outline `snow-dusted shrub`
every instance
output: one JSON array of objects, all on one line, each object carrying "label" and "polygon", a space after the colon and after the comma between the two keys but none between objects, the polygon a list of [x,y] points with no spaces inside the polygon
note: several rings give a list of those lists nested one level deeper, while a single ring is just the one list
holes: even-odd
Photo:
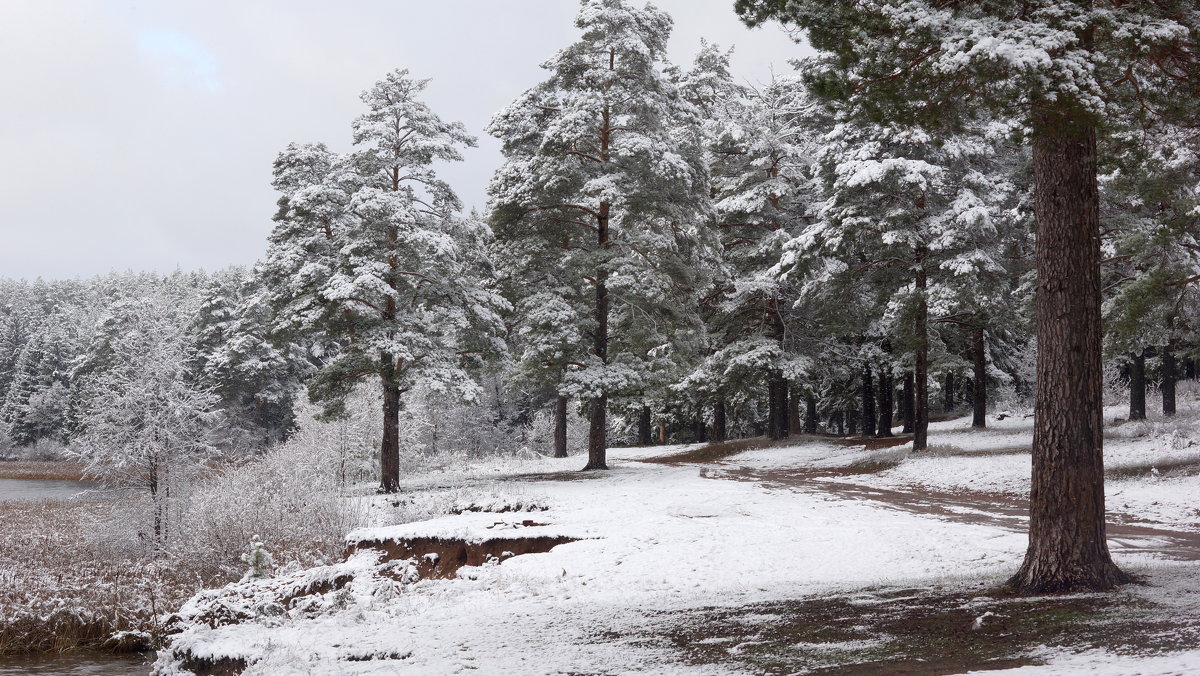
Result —
[{"label": "snow-dusted shrub", "polygon": [[[531,450],[542,455],[554,455],[554,442],[555,420],[554,411],[550,408],[535,412],[531,418],[531,423],[528,432],[528,445]],[[589,420],[579,414],[576,406],[567,406],[567,452],[572,455],[586,452],[588,440]],[[609,421],[616,417],[610,414]]]},{"label": "snow-dusted shrub", "polygon": [[305,564],[328,560],[340,554],[345,533],[360,525],[363,517],[356,501],[343,497],[341,468],[335,448],[306,445],[306,437],[296,437],[252,460],[225,468],[195,487],[183,516],[189,537],[178,545],[199,559],[215,566],[234,566],[244,551],[246,541],[262,541],[281,561],[298,560]]},{"label": "snow-dusted shrub", "polygon": [[241,560],[249,566],[242,580],[267,578],[271,577],[274,570],[274,560],[257,534],[249,544],[247,552],[241,555]]}]

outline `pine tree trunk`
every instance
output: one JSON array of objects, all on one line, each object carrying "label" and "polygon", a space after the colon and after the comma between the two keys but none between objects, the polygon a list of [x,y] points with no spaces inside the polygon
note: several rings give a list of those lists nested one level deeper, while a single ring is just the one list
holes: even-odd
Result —
[{"label": "pine tree trunk", "polygon": [[[913,420],[913,447],[915,451],[921,451],[927,448],[929,413],[929,392],[928,355],[929,349],[928,326],[927,276],[923,266],[918,266],[915,277],[918,296],[914,330],[915,344],[915,368],[914,401],[909,405]],[[916,251],[919,258],[926,254],[922,247]]]},{"label": "pine tree trunk", "polygon": [[1162,383],[1161,387],[1162,397],[1162,413],[1168,417],[1176,415],[1176,389],[1177,371],[1173,345],[1167,345],[1162,352]]},{"label": "pine tree trunk", "polygon": [[[606,419],[608,392],[602,390],[598,396],[592,398],[590,405],[590,416],[588,450],[588,461],[583,470],[607,469],[606,458]],[[596,274],[595,291],[596,297],[593,353],[607,366],[609,305],[610,301],[607,286],[607,274],[602,267]],[[610,204],[602,202],[599,209],[598,226],[598,248],[602,253],[609,245],[609,224]],[[606,109],[605,117],[607,129],[608,114]]]},{"label": "pine tree trunk", "polygon": [[903,380],[900,411],[900,415],[903,421],[902,433],[913,433],[915,395],[914,390],[914,375],[912,371],[906,371]]},{"label": "pine tree trunk", "polygon": [[955,378],[953,372],[947,372],[944,377],[943,404],[943,409],[945,413],[951,413],[955,408],[954,396]]},{"label": "pine tree trunk", "polygon": [[591,399],[589,407],[589,446],[588,461],[583,470],[592,470],[607,469],[606,460],[606,420],[607,394],[605,393]]},{"label": "pine tree trunk", "polygon": [[703,417],[700,413],[695,413],[693,420],[693,436],[696,443],[703,443],[707,442],[706,426]]},{"label": "pine tree trunk", "polygon": [[973,333],[973,371],[972,394],[973,416],[972,428],[986,428],[987,395],[986,354],[983,327],[977,327]]},{"label": "pine tree trunk", "polygon": [[564,458],[568,457],[567,448],[567,424],[568,398],[564,395],[558,395],[556,399],[555,412],[555,425],[554,438],[555,442],[554,457],[559,458]]},{"label": "pine tree trunk", "polygon": [[867,436],[874,435],[876,425],[875,402],[875,394],[873,386],[871,369],[868,365],[864,370],[863,375],[862,400],[862,435]]},{"label": "pine tree trunk", "polygon": [[893,437],[891,429],[894,416],[893,379],[889,370],[885,368],[880,370],[878,392],[878,420],[876,424],[875,436],[880,438]]},{"label": "pine tree trunk", "polygon": [[640,410],[639,414],[638,429],[638,442],[640,446],[650,446],[652,443],[652,428],[651,411],[649,405],[643,405]]},{"label": "pine tree trunk", "polygon": [[726,404],[724,398],[719,398],[714,405],[713,414],[713,442],[723,442],[727,440],[726,417]]},{"label": "pine tree trunk", "polygon": [[852,436],[857,434],[859,418],[860,415],[858,411],[852,409],[846,412],[846,433]]},{"label": "pine tree trunk", "polygon": [[768,387],[770,402],[768,420],[768,437],[774,440],[781,440],[787,438],[787,384],[780,374],[772,374]]},{"label": "pine tree trunk", "polygon": [[787,431],[788,435],[798,435],[800,432],[800,398],[796,392],[796,388],[789,388],[787,396]]},{"label": "pine tree trunk", "polygon": [[1145,352],[1140,350],[1131,354],[1130,369],[1130,399],[1129,420],[1144,420],[1146,416],[1146,389],[1145,366]]},{"label": "pine tree trunk", "polygon": [[394,361],[389,354],[382,357],[385,364],[384,370],[386,374],[382,381],[383,393],[383,431],[380,456],[381,468],[381,484],[379,489],[381,493],[396,493],[399,489],[399,435],[400,389],[394,378]]},{"label": "pine tree trunk", "polygon": [[804,432],[810,434],[815,434],[818,428],[817,421],[817,406],[815,397],[811,392],[806,394],[806,414]]},{"label": "pine tree trunk", "polygon": [[1084,115],[1065,111],[1058,115],[1048,111],[1035,112],[1032,141],[1035,190],[1037,292],[1035,306],[1037,345],[1037,367],[1028,549],[1022,566],[1008,583],[1025,593],[1049,593],[1088,589],[1108,589],[1129,579],[1111,560],[1106,539],[1103,456],[1099,197],[1096,172],[1096,129]]}]

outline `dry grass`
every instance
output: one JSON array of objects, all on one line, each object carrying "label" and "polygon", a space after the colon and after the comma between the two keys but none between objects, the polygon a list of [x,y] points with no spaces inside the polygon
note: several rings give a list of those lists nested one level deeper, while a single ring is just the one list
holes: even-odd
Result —
[{"label": "dry grass", "polygon": [[176,558],[146,556],[139,548],[97,535],[107,530],[112,510],[121,508],[115,500],[95,502],[0,503],[0,597],[0,655],[24,652],[61,651],[83,646],[103,647],[115,631],[139,632],[140,639],[109,647],[113,649],[132,649],[157,635],[157,616],[176,609],[199,589],[228,581],[237,574],[227,570],[197,570]]},{"label": "dry grass", "polygon": [[62,461],[28,460],[0,461],[0,478],[7,479],[67,480],[81,480],[83,476],[83,465],[79,463]]}]

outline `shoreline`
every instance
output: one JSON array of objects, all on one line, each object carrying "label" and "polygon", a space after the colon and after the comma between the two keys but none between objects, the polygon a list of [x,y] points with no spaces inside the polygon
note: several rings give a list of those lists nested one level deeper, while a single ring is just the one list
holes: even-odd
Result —
[{"label": "shoreline", "polygon": [[78,481],[84,480],[83,474],[84,468],[82,463],[70,461],[16,460],[0,459],[0,479],[35,480],[55,480]]}]

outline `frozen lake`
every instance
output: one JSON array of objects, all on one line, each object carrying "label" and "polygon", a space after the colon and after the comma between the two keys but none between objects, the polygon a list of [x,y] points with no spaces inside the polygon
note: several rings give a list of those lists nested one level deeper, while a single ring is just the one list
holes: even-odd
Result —
[{"label": "frozen lake", "polygon": [[93,481],[56,480],[38,479],[18,479],[0,478],[0,501],[17,501],[66,500],[86,491],[102,490],[100,484]]}]

